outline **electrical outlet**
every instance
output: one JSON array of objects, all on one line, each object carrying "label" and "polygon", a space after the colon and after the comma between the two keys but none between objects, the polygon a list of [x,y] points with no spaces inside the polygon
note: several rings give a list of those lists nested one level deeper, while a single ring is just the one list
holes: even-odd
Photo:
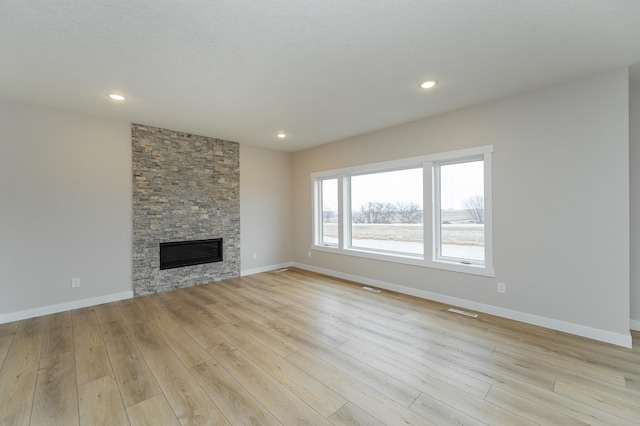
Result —
[{"label": "electrical outlet", "polygon": [[497,285],[497,292],[503,294],[507,293],[506,292],[506,284],[501,282],[498,282]]},{"label": "electrical outlet", "polygon": [[257,260],[257,253],[253,253],[253,260]]},{"label": "electrical outlet", "polygon": [[71,283],[71,287],[74,288],[80,287],[80,278],[76,277],[77,278],[72,278]]},{"label": "electrical outlet", "polygon": [[308,257],[311,258],[312,256],[312,252],[310,251],[308,251]]}]

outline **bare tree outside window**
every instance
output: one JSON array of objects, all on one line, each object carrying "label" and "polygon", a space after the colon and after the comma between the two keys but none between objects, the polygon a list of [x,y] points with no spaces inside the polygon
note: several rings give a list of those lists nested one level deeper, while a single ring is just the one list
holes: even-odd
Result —
[{"label": "bare tree outside window", "polygon": [[362,206],[358,212],[358,214],[354,214],[353,222],[360,223],[383,224],[391,223],[395,211],[394,204],[382,202],[372,201]]},{"label": "bare tree outside window", "polygon": [[447,259],[460,259],[480,262],[484,261],[484,160],[479,160],[443,164],[436,168],[435,174],[439,176],[439,185],[436,189],[435,201],[440,210],[439,215],[440,223],[436,227],[437,246],[438,250],[437,255]]},{"label": "bare tree outside window", "polygon": [[350,176],[347,191],[351,199],[350,205],[351,227],[347,233],[349,239],[345,245],[357,249],[389,251],[416,255],[424,252],[424,235],[422,222],[423,178],[422,166],[403,169],[369,173]]},{"label": "bare tree outside window", "polygon": [[484,197],[477,195],[467,198],[464,202],[464,206],[468,211],[471,216],[474,223],[479,224],[484,224]]},{"label": "bare tree outside window", "polygon": [[415,224],[422,223],[422,210],[421,206],[416,203],[410,202],[398,202],[395,206],[396,215],[399,222],[405,224]]},{"label": "bare tree outside window", "polygon": [[326,206],[323,209],[323,222],[325,223],[329,223],[336,222],[337,218],[337,212],[333,210],[330,207]]}]

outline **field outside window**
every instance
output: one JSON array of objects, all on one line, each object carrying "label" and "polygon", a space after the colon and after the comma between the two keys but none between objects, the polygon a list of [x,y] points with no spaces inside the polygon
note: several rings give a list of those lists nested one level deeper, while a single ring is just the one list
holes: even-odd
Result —
[{"label": "field outside window", "polygon": [[484,249],[485,245],[484,230],[484,172],[483,161],[467,162],[443,165],[439,167],[440,174],[439,203],[440,229],[439,238],[440,258],[447,258],[483,262],[485,258]]},{"label": "field outside window", "polygon": [[412,169],[360,175],[351,177],[351,246],[355,248],[362,248],[410,254],[424,254],[423,213],[423,172],[421,167]]}]

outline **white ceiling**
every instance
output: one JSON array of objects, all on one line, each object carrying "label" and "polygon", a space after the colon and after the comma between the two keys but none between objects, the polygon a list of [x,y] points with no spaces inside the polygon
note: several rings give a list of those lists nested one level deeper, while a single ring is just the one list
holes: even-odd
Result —
[{"label": "white ceiling", "polygon": [[[294,151],[602,71],[640,62],[640,0],[180,0],[1,0],[0,5],[0,99],[52,107],[115,119],[158,126],[286,151]],[[440,84],[429,92],[418,89],[419,82],[435,78]],[[130,99],[117,105],[105,96],[116,90]],[[289,137],[281,141],[274,135],[279,131],[288,132]]]}]

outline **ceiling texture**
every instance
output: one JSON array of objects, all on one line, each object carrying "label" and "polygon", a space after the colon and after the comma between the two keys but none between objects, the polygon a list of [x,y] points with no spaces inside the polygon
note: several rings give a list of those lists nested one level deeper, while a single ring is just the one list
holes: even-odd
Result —
[{"label": "ceiling texture", "polygon": [[[61,109],[111,119],[146,124],[285,151],[295,151],[615,68],[633,65],[632,76],[640,75],[640,0],[180,0],[1,0],[0,5],[0,99]],[[418,88],[422,81],[434,79],[439,84],[429,91]],[[129,99],[116,104],[106,96],[116,91]],[[275,137],[280,130],[287,133],[285,140]]]}]

